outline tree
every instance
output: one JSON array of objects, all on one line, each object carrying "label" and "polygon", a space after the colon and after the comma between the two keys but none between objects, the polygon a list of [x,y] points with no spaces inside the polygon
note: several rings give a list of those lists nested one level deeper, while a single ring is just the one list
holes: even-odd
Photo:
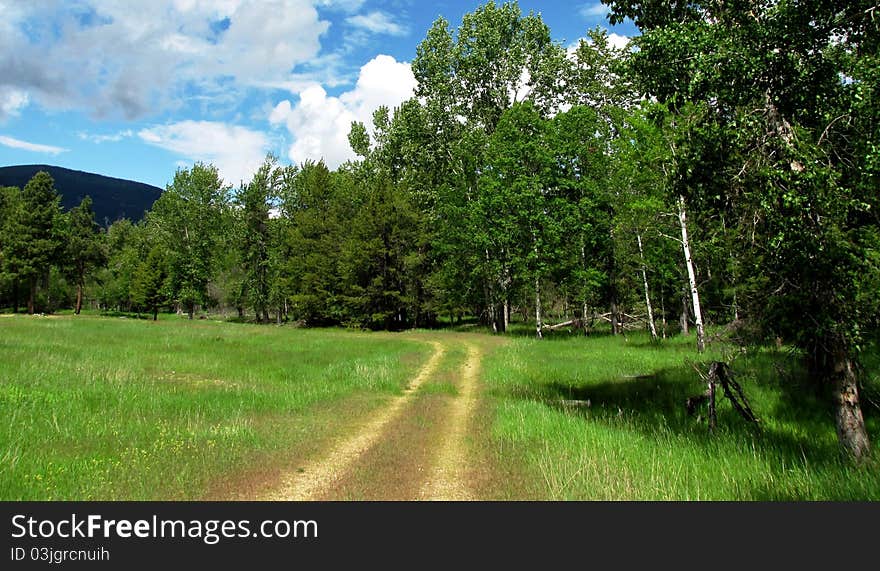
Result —
[{"label": "tree", "polygon": [[687,197],[703,200],[717,192],[726,201],[737,222],[744,285],[740,289],[746,316],[755,324],[760,337],[781,336],[804,350],[814,376],[830,389],[839,442],[848,455],[859,460],[868,456],[869,442],[861,410],[855,370],[863,331],[873,318],[864,311],[877,307],[878,292],[864,286],[877,283],[877,219],[878,195],[866,182],[876,180],[876,168],[864,143],[877,134],[868,117],[876,117],[876,71],[878,27],[873,2],[811,0],[796,3],[612,1],[612,22],[632,17],[643,31],[632,63],[642,89],[668,105],[676,116],[686,112],[691,123],[685,131],[695,136],[679,171]]},{"label": "tree", "polygon": [[16,187],[0,187],[0,283],[4,288],[8,285],[12,299],[13,311],[17,314],[19,303],[19,293],[18,262],[19,258],[16,253],[15,248],[20,247],[21,243],[18,238],[20,234],[18,227],[21,222],[21,190]]},{"label": "tree", "polygon": [[195,307],[208,303],[208,284],[214,274],[218,253],[217,248],[221,241],[224,215],[227,208],[229,187],[223,185],[216,167],[197,162],[191,169],[178,169],[173,181],[155,204],[148,218],[148,222],[162,242],[168,255],[169,282],[173,299],[186,309],[189,318],[193,320]]},{"label": "tree", "polygon": [[10,240],[8,266],[12,268],[16,276],[28,283],[28,313],[32,315],[35,311],[37,289],[39,280],[47,276],[51,266],[57,262],[62,245],[60,196],[55,189],[52,177],[44,171],[40,171],[26,184],[21,195],[21,207],[18,211],[17,220],[11,221],[14,228],[14,234],[7,236]]},{"label": "tree", "polygon": [[96,272],[96,280],[100,288],[98,296],[100,306],[104,309],[114,309],[120,311],[129,311],[132,307],[132,296],[134,277],[138,267],[148,252],[147,228],[143,223],[135,224],[127,219],[120,219],[111,224],[106,233],[105,240],[107,256],[106,266]]},{"label": "tree", "polygon": [[277,201],[277,158],[269,155],[248,184],[242,186],[234,198],[242,224],[242,237],[238,245],[244,268],[244,289],[246,296],[254,310],[258,320],[269,322],[268,308],[270,289],[270,277],[269,268],[271,244],[270,225],[270,210]]},{"label": "tree", "polygon": [[145,308],[152,313],[153,321],[157,321],[159,308],[167,299],[166,289],[167,285],[166,281],[168,276],[166,261],[167,255],[163,250],[162,245],[157,243],[150,248],[148,255],[137,267],[132,279],[131,294],[132,301],[136,306]]},{"label": "tree", "polygon": [[556,164],[550,136],[550,123],[541,117],[534,105],[525,103],[515,105],[505,112],[497,128],[489,140],[486,154],[487,164],[479,185],[480,191],[476,203],[482,216],[491,215],[494,224],[485,226],[481,234],[487,252],[485,273],[489,279],[498,284],[507,310],[508,291],[518,274],[528,277],[527,282],[533,286],[536,328],[536,336],[541,339],[543,325],[541,291],[541,283],[549,277],[551,271],[562,257],[562,220],[569,205],[551,182],[551,172]]},{"label": "tree", "polygon": [[106,252],[99,227],[95,221],[91,197],[85,196],[78,205],[68,212],[68,234],[65,249],[65,262],[69,273],[76,283],[77,294],[74,310],[76,315],[79,315],[82,307],[84,289],[87,275],[97,267],[105,263],[106,257]]},{"label": "tree", "polygon": [[560,103],[561,73],[565,59],[565,50],[551,39],[549,30],[537,14],[523,15],[515,3],[497,4],[490,2],[464,16],[454,35],[445,19],[437,19],[418,49],[412,68],[419,83],[415,94],[424,100],[426,113],[422,122],[430,136],[422,155],[430,158],[421,162],[431,164],[435,211],[444,218],[434,239],[435,249],[442,256],[435,284],[449,291],[463,287],[472,299],[482,289],[484,316],[495,331],[503,331],[508,302],[501,286],[484,272],[468,272],[476,264],[485,268],[505,263],[491,258],[479,236],[482,227],[495,224],[495,212],[480,212],[474,201],[480,194],[479,183],[487,142],[505,111],[517,102],[529,100],[543,113],[549,113]]}]

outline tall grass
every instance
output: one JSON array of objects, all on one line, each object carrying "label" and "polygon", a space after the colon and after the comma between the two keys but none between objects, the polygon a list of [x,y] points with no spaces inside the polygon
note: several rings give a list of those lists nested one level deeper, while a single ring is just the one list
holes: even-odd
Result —
[{"label": "tall grass", "polygon": [[84,317],[42,318],[21,316],[0,318],[0,500],[196,498],[218,475],[243,467],[268,451],[284,450],[293,440],[310,438],[309,434],[293,433],[284,420],[306,415],[312,406],[337,402],[351,394],[385,394],[399,391],[431,350],[421,343],[377,335],[173,320],[154,323],[140,320]]},{"label": "tall grass", "polygon": [[[705,422],[687,414],[684,404],[687,398],[706,389],[693,365],[719,357],[718,353],[699,356],[692,350],[693,339],[676,339],[653,345],[643,336],[582,338],[570,337],[539,341],[517,339],[491,355],[484,366],[489,389],[498,400],[493,428],[499,462],[520,462],[528,477],[503,493],[510,497],[562,499],[689,500],[880,500],[880,473],[876,460],[864,468],[853,467],[840,457],[828,398],[805,378],[796,358],[787,353],[763,352],[735,359],[734,369],[761,423],[757,429],[740,418],[725,399],[719,395],[719,428],[711,435]],[[880,383],[869,357],[864,408],[872,440],[880,446],[880,409],[871,401]]]}]

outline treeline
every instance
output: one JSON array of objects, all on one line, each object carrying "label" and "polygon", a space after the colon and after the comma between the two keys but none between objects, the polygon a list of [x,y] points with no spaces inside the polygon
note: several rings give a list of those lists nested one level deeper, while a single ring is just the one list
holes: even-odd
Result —
[{"label": "treeline", "polygon": [[371,130],[354,123],[348,139],[360,159],[330,172],[321,162],[282,167],[272,156],[246,185],[226,187],[210,164],[181,170],[142,223],[116,222],[92,244],[86,237],[87,204],[65,217],[37,206],[52,183],[38,176],[20,193],[4,190],[1,294],[8,305],[27,293],[29,308],[56,302],[49,273],[81,290],[91,279],[93,298],[101,307],[152,312],[174,307],[192,316],[198,307],[225,305],[252,319],[393,329],[432,326],[440,320],[474,316],[501,333],[515,317],[531,322],[541,338],[546,314],[583,325],[606,319],[615,333],[635,322],[659,338],[667,331],[695,328],[697,348],[703,349],[708,322],[726,326],[742,342],[784,341],[803,349],[813,376],[831,390],[840,441],[853,456],[865,457],[869,446],[858,398],[857,357],[868,332],[876,332],[880,302],[880,237],[877,142],[880,138],[878,27],[872,3],[848,0],[765,3],[610,1],[612,22],[632,18],[642,30],[633,47],[619,50],[597,29],[572,49],[554,42],[539,15],[523,15],[515,3],[483,5],[454,28],[441,18],[429,30],[412,64],[418,83],[416,96],[396,109],[378,108]]}]

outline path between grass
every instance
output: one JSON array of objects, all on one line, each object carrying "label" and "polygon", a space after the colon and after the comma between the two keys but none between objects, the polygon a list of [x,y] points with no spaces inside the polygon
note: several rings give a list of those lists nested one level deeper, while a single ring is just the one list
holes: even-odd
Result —
[{"label": "path between grass", "polygon": [[[463,342],[467,359],[450,373],[455,393],[437,406],[426,404],[434,395],[419,389],[441,377],[441,364],[450,359],[453,345],[447,338],[435,340],[427,340],[434,348],[434,352],[403,393],[375,412],[352,434],[345,435],[313,460],[297,470],[284,473],[277,485],[258,499],[273,501],[335,499],[472,500],[477,499],[467,483],[469,429],[477,401],[476,395],[482,351],[475,343]],[[406,472],[407,483],[389,491],[392,480]]]},{"label": "path between grass", "polygon": [[444,444],[436,458],[436,463],[421,491],[420,500],[454,500],[459,501],[476,499],[467,483],[466,476],[468,468],[467,437],[469,433],[470,421],[477,402],[476,393],[482,354],[478,345],[467,344],[467,359],[461,370],[458,386],[458,394],[449,407],[448,422],[441,428],[445,433]]}]

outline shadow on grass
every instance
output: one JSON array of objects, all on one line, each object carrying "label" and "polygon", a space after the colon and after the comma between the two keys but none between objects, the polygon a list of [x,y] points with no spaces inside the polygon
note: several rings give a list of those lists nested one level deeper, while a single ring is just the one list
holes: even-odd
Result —
[{"label": "shadow on grass", "polygon": [[[755,369],[758,373],[743,386],[761,422],[759,427],[747,422],[735,411],[719,389],[718,396],[718,428],[714,434],[710,433],[705,419],[707,412],[705,404],[693,416],[687,415],[686,398],[703,393],[706,387],[688,366],[657,370],[654,374],[638,377],[603,380],[580,385],[560,381],[529,387],[520,385],[508,394],[514,398],[541,402],[547,406],[593,422],[617,423],[623,420],[628,428],[635,429],[650,438],[669,433],[687,437],[688,441],[714,451],[723,440],[738,441],[768,452],[787,465],[809,464],[819,468],[841,465],[839,451],[834,439],[827,437],[835,429],[828,404],[816,395],[804,396],[803,385],[777,381],[773,385],[766,377],[771,355],[749,364],[749,371]],[[865,413],[871,430],[880,428],[878,420]],[[767,398],[774,391],[781,391],[777,399]]]}]

